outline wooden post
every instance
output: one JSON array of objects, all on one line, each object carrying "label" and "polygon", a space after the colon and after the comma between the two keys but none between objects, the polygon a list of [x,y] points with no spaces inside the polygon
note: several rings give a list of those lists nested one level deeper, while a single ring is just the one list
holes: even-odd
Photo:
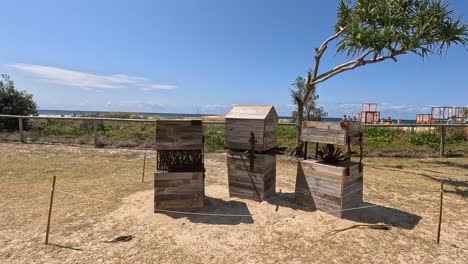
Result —
[{"label": "wooden post", "polygon": [[440,145],[440,155],[438,156],[443,157],[444,157],[445,147],[445,141],[446,131],[446,127],[444,126],[441,127]]},{"label": "wooden post", "polygon": [[96,120],[93,120],[93,138],[94,146],[97,147],[97,127]]},{"label": "wooden post", "polygon": [[143,166],[142,179],[142,183],[144,183],[145,172],[146,158],[146,153],[144,153],[144,159]]},{"label": "wooden post", "polygon": [[52,185],[50,202],[48,216],[46,232],[45,245],[48,245],[49,235],[51,218],[52,210],[54,195],[55,190],[56,176],[53,176],[53,180]]},{"label": "wooden post", "polygon": [[19,125],[20,141],[22,143],[24,143],[23,125],[23,121],[21,117],[19,119],[18,117]]},{"label": "wooden post", "polygon": [[439,245],[440,241],[440,234],[441,228],[442,216],[443,202],[444,186],[444,182],[445,181],[441,180],[440,199],[439,216],[438,226],[437,237],[437,242]]}]

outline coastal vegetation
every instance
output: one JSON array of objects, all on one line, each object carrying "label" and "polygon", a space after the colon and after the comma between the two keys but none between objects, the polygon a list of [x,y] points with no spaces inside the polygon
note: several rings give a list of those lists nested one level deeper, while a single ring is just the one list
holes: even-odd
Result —
[{"label": "coastal vegetation", "polygon": [[[16,89],[14,82],[9,75],[1,74],[0,77],[0,114],[15,115],[37,115],[36,103],[32,99],[33,96],[25,91],[20,91]],[[18,127],[18,120],[14,119],[0,119],[0,129],[14,129]]]},{"label": "coastal vegetation", "polygon": [[[418,155],[429,155],[438,153],[438,149],[440,141],[440,131],[435,128],[418,128],[413,131],[393,128],[366,128],[364,138],[364,150],[367,155],[401,155],[405,156]],[[30,121],[25,134],[26,142],[37,143],[53,143],[83,145],[93,145],[93,122],[88,120],[77,120],[35,119]],[[123,148],[152,149],[155,144],[156,132],[154,123],[144,122],[106,121],[97,121],[98,146],[106,148]],[[225,143],[225,126],[220,124],[204,124],[204,130],[206,151],[211,152],[223,151]],[[448,154],[468,154],[467,128],[451,128],[447,130],[446,147]],[[296,130],[294,126],[279,126],[277,130],[278,143],[289,151],[293,150],[296,142]],[[2,131],[0,135],[0,141],[19,141],[18,131]],[[143,118],[139,115],[120,113],[106,113],[105,117],[132,118]],[[309,144],[308,153],[314,153],[316,147]],[[146,119],[158,119],[158,116],[151,116]]]}]

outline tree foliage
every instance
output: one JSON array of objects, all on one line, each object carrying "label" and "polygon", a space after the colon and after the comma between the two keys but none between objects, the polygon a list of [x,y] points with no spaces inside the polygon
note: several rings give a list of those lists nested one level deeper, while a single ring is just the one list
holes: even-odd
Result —
[{"label": "tree foliage", "polygon": [[[321,46],[315,49],[314,64],[313,70],[308,74],[306,81],[306,91],[303,98],[308,101],[309,95],[315,92],[316,85],[323,82],[336,75],[367,65],[389,60],[397,61],[398,56],[409,53],[414,53],[423,58],[432,54],[442,55],[453,44],[465,46],[468,41],[468,25],[463,23],[461,17],[454,17],[454,11],[450,9],[446,1],[442,0],[339,0],[335,33],[323,42]],[[320,73],[320,62],[329,45],[332,41],[337,41],[335,53],[347,55],[348,61]],[[298,138],[300,135],[300,128],[298,128]],[[300,119],[296,126],[300,126]],[[298,143],[296,148],[302,147]]]},{"label": "tree foliage", "polygon": [[[308,96],[311,97],[307,100],[303,100],[303,96],[305,95],[306,89],[306,81],[304,77],[298,76],[292,85],[291,84],[290,92],[293,99],[293,103],[297,106],[303,101],[306,103],[303,106],[304,110],[303,111],[303,120],[309,120],[320,121],[323,117],[327,116],[327,114],[322,107],[317,107],[316,102],[319,97],[315,90]],[[294,110],[292,114],[293,121],[295,122],[297,119],[298,110]]]},{"label": "tree foliage", "polygon": [[[16,90],[14,83],[7,74],[2,74],[0,81],[0,114],[15,115],[37,115],[36,105],[32,98],[31,94],[26,93],[26,91],[20,91]],[[14,119],[5,119],[1,118],[0,121],[0,128],[14,129],[18,129],[18,120]]]}]

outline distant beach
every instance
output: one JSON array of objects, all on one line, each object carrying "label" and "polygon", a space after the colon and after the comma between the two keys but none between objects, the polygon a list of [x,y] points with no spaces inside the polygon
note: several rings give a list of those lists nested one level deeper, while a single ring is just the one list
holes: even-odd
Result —
[{"label": "distant beach", "polygon": [[[63,114],[68,117],[72,116],[74,112],[78,116],[96,114],[101,114],[112,113],[116,111],[91,111],[69,110],[49,110],[43,109],[45,110],[38,110],[39,116],[53,116],[57,117]],[[219,116],[219,114],[201,114],[179,113],[162,113],[140,112],[124,112],[129,113],[137,115],[146,116],[158,116],[163,118],[192,117]],[[334,122],[339,122],[341,118],[337,117],[325,117],[323,121]],[[415,124],[417,120],[409,120],[401,119],[402,124]],[[291,119],[291,116],[280,116],[280,119]]]}]

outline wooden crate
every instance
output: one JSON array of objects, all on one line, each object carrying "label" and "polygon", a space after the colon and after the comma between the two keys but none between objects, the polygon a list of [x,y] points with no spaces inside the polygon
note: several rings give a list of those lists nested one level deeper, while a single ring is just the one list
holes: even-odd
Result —
[{"label": "wooden crate", "polygon": [[158,120],[156,126],[156,150],[184,150],[203,149],[203,128],[201,120]]},{"label": "wooden crate", "polygon": [[246,150],[250,149],[250,144],[251,132],[255,133],[255,138],[256,142],[255,147],[255,151],[265,151],[277,147],[276,130],[278,126],[278,116],[273,106],[235,106],[226,117],[226,148],[233,149]]},{"label": "wooden crate", "polygon": [[348,123],[346,128],[341,127],[340,123],[334,122],[307,121],[303,121],[301,139],[301,140],[305,141],[322,143],[333,144],[348,145],[348,135],[351,140],[350,144],[359,144],[359,137],[362,132],[362,125],[359,123]]},{"label": "wooden crate", "polygon": [[298,162],[298,169],[295,192],[295,197],[296,203],[307,207],[311,209],[315,209],[320,210],[341,218],[345,215],[346,211],[341,211],[344,209],[357,207],[361,205],[363,200],[363,173],[359,169],[359,163],[351,162],[349,168],[349,175],[347,172],[347,162],[342,162],[336,165],[324,164],[323,162],[315,160],[306,160]]},{"label": "wooden crate", "polygon": [[254,159],[254,165],[253,172],[250,172],[250,157],[248,153],[245,153],[236,151],[228,150],[227,155],[228,173],[229,191],[230,197],[236,197],[250,199],[258,201],[264,200],[275,193],[276,177],[276,156],[265,154],[255,154]]},{"label": "wooden crate", "polygon": [[154,179],[154,185],[155,191],[154,196],[155,204],[155,212],[159,212],[156,209],[182,211],[195,211],[203,208],[204,204],[204,172],[172,172],[156,171]]}]

